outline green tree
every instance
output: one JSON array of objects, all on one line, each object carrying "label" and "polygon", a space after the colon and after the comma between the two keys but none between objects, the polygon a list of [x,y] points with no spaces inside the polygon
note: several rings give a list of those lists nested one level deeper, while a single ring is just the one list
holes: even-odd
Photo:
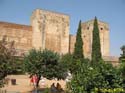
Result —
[{"label": "green tree", "polygon": [[[102,82],[102,87],[100,88],[108,88],[106,89],[112,88],[110,89],[122,87],[122,82],[121,73],[120,75],[119,71],[117,67],[113,67],[113,65],[107,62],[104,62],[103,60],[99,62],[98,62],[96,66],[93,67],[96,68],[97,68],[98,72],[101,73],[102,77],[103,76],[105,83],[106,81],[105,86]],[[98,87],[99,89],[99,86]]]},{"label": "green tree", "polygon": [[92,38],[93,36],[92,43],[92,62],[99,62],[100,59],[102,59],[101,50],[100,44],[100,40],[99,31],[97,18],[95,16],[93,27],[93,34]]},{"label": "green tree", "polygon": [[13,69],[14,71],[15,57],[14,58],[15,51],[14,46],[14,42],[7,43],[9,42],[6,41],[6,37],[4,37],[0,42],[0,88],[3,84],[3,80],[8,74],[12,73]]},{"label": "green tree", "polygon": [[119,57],[120,62],[125,62],[125,45],[124,45],[120,48],[123,53],[122,52],[120,59]]},{"label": "green tree", "polygon": [[122,85],[125,90],[125,63],[123,62],[121,62],[119,67],[119,71],[120,75],[119,76],[121,77],[122,81]]},{"label": "green tree", "polygon": [[60,59],[62,66],[63,64],[63,68],[64,68],[68,71],[70,71],[70,73],[74,73],[77,69],[78,68],[77,65],[76,60],[74,59],[72,54],[66,54],[61,56],[61,61]]},{"label": "green tree", "polygon": [[71,72],[72,67],[71,67],[73,60],[73,55],[71,54],[64,54],[63,56],[62,54],[60,61],[61,63],[67,71],[70,70]]},{"label": "green tree", "polygon": [[34,49],[28,52],[30,53],[24,57],[24,67],[25,71],[29,73],[30,74],[37,74],[38,78],[37,87],[39,83],[39,81],[41,76],[48,78],[46,79],[51,79],[55,78],[60,79],[65,79],[65,76],[67,72],[64,68],[63,70],[63,66],[64,65],[60,64],[60,56],[56,53],[53,52],[49,50],[45,50],[41,51],[42,50],[36,50]]},{"label": "green tree", "polygon": [[119,71],[121,74],[121,76],[123,80],[123,86],[125,89],[125,45],[124,45],[120,48],[122,52],[122,53],[120,57],[119,56],[120,66]]},{"label": "green tree", "polygon": [[80,20],[78,28],[76,37],[76,41],[74,51],[74,58],[79,59],[84,58],[83,51],[83,43],[81,35],[82,34],[81,29],[81,20]]}]

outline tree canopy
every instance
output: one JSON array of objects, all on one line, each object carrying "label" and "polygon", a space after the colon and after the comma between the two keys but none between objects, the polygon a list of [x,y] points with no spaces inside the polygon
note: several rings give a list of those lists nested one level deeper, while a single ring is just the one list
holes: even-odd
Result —
[{"label": "tree canopy", "polygon": [[14,63],[15,65],[15,56],[14,58],[15,51],[14,46],[14,42],[7,43],[9,42],[6,41],[6,37],[4,37],[0,42],[0,86],[3,85],[3,80],[6,76],[14,71],[15,67]]},{"label": "tree canopy", "polygon": [[42,50],[44,51],[38,50],[33,49],[31,50],[30,50],[28,55],[25,55],[24,60],[24,67],[25,71],[29,73],[30,74],[37,74],[37,75],[39,78],[39,80],[41,76],[42,76],[48,79],[53,79],[55,78],[60,79],[64,79],[66,78],[66,74],[67,72],[63,67],[63,66],[60,62],[60,58],[59,54],[56,53],[49,50]]}]

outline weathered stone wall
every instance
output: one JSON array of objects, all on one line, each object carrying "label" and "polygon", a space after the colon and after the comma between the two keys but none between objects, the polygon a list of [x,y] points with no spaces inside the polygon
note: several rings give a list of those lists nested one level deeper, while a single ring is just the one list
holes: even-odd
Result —
[{"label": "weathered stone wall", "polygon": [[108,63],[110,63],[114,66],[119,66],[120,65],[119,58],[120,57],[112,56],[103,56],[103,59]]},{"label": "weathered stone wall", "polygon": [[69,47],[69,16],[62,14],[50,11],[47,11],[38,9],[34,11],[32,16],[31,19],[31,24],[33,28],[33,47],[38,48],[36,49],[42,48],[40,49],[45,49],[45,48],[59,53],[62,54],[68,53]]},{"label": "weathered stone wall", "polygon": [[69,38],[69,53],[71,53],[71,55],[74,51],[76,39],[76,36],[74,35],[70,35]]},{"label": "weathered stone wall", "polygon": [[32,30],[31,26],[21,25],[10,23],[4,22],[0,22],[0,39],[1,41],[3,37],[6,36],[7,37],[7,41],[10,42],[14,41],[14,45],[17,51],[19,51],[23,53],[23,52],[28,50],[32,48]]},{"label": "weathered stone wall", "polygon": [[[91,57],[92,49],[92,36],[93,26],[94,20],[89,21],[84,23],[82,23],[82,36],[84,44],[83,46],[84,50],[85,57],[89,57],[90,58]],[[101,48],[102,56],[109,56],[109,28],[108,24],[101,21],[98,21],[99,31],[100,36],[100,40]]]},{"label": "weathered stone wall", "polygon": [[[1,40],[3,36],[7,36],[8,41],[15,41],[15,48],[18,50],[26,51],[32,48],[39,49],[40,47],[43,51],[43,49],[48,49],[59,53],[62,54],[69,53],[67,52],[73,53],[74,49],[75,41],[76,41],[76,37],[72,35],[69,35],[69,16],[67,16],[67,15],[45,10],[36,9],[33,13],[31,17],[31,26],[21,25],[10,23],[4,22],[0,22],[0,38]],[[93,24],[94,20],[89,21],[84,23],[82,23],[82,31],[83,47],[85,57],[90,58],[91,58],[92,46],[92,36]],[[101,48],[102,56],[109,56],[109,29],[108,24],[100,21],[98,21],[99,28],[100,32],[100,36]]]},{"label": "weathered stone wall", "polygon": [[[62,14],[50,11],[42,10],[38,9],[34,11],[31,17],[31,26],[22,25],[4,22],[0,22],[0,39],[1,41],[4,36],[8,36],[7,37],[8,42],[15,41],[15,47],[19,54],[20,55],[29,50],[33,48],[37,49],[41,48],[42,49],[49,49],[51,50],[59,53],[62,54],[69,53],[67,52],[73,53],[76,40],[76,36],[74,35],[69,35],[69,31],[70,25],[69,27],[70,20],[68,15]],[[118,63],[118,58],[112,57],[110,57],[109,50],[110,45],[109,38],[109,27],[107,23],[100,21],[98,21],[99,28],[100,32],[100,36],[101,48],[102,55],[105,61],[111,62],[115,65],[119,64]],[[91,58],[92,48],[92,38],[93,24],[94,20],[93,20],[86,22],[82,23],[82,34],[84,54],[86,58]]]}]

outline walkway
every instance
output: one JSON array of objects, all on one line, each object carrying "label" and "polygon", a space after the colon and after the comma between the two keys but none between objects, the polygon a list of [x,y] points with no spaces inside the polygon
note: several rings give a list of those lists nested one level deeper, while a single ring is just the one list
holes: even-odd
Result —
[{"label": "walkway", "polygon": [[[12,79],[16,79],[16,85],[12,85],[10,81],[9,80],[9,84],[7,86],[6,84],[4,88],[0,88],[3,90],[11,91],[8,93],[17,93],[15,92],[19,93],[17,92],[22,93],[28,93],[26,92],[30,91],[34,89],[33,86],[30,85],[30,80],[29,75],[11,75],[7,76],[7,78]],[[61,84],[62,88],[66,88],[64,87],[65,85],[65,81],[61,80],[62,81],[50,80],[45,79],[45,83],[43,86],[43,81],[40,81],[39,86],[40,84],[40,88],[44,88],[43,87],[45,88],[50,87],[53,82],[56,84],[58,82]]]}]

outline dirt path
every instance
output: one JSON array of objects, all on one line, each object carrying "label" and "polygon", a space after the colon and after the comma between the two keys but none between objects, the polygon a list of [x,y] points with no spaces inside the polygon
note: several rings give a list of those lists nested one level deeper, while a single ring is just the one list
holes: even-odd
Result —
[{"label": "dirt path", "polygon": [[[12,85],[10,80],[7,86],[6,84],[4,88],[2,88],[2,90],[6,90],[12,92],[16,92],[27,93],[27,92],[32,90],[35,88],[31,85],[30,84],[30,80],[29,75],[11,75],[7,76],[7,78],[12,79],[16,79],[16,85]],[[45,88],[50,87],[53,82],[56,84],[58,82],[59,82],[64,90],[65,86],[65,81],[61,80],[62,81],[50,80],[45,79],[42,81],[41,79],[39,84],[40,86],[40,88]]]}]

